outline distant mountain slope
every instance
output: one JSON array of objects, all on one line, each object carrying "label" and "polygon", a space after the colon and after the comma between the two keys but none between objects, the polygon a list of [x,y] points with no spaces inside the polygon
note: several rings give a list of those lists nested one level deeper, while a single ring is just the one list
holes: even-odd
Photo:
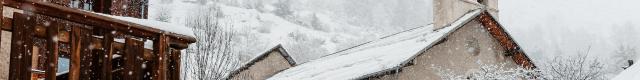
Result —
[{"label": "distant mountain slope", "polygon": [[[164,1],[152,1],[150,9],[150,18],[157,18],[161,15],[169,15],[168,22],[181,23],[185,23],[186,16],[192,15],[198,9],[214,6],[220,8],[221,15],[219,15],[220,26],[230,28],[238,32],[235,36],[234,49],[243,49],[238,52],[240,55],[253,56],[276,44],[283,44],[298,62],[304,62],[344,49],[375,39],[379,37],[400,31],[420,26],[424,26],[430,23],[430,9],[420,10],[422,7],[430,5],[429,0],[421,0],[416,3],[409,1],[392,1],[382,0],[389,3],[377,3],[373,1],[356,2],[350,1],[340,1],[328,2],[312,0],[295,0],[282,3],[287,0],[275,0],[253,1],[234,0],[228,1],[222,0],[218,2],[206,2],[202,3],[197,0],[174,0],[167,3],[160,3]],[[356,3],[359,5],[346,5],[349,3]],[[169,13],[159,13],[163,10]],[[428,4],[418,6],[418,4]],[[316,5],[314,6],[304,6],[306,5]]]}]

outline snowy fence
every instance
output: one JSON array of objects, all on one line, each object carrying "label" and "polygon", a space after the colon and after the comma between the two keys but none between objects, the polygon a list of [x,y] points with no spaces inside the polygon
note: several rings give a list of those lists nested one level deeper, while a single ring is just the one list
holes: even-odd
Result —
[{"label": "snowy fence", "polygon": [[125,21],[119,20],[89,12],[74,9],[49,3],[32,0],[2,0],[3,6],[21,10],[21,12],[13,12],[11,18],[7,16],[2,16],[2,30],[11,32],[10,67],[9,80],[27,80],[40,79],[53,80],[58,79],[81,80],[109,80],[113,79],[117,80],[126,79],[135,80],[146,79],[163,80],[167,79],[174,80],[178,80],[180,76],[180,60],[181,50],[187,48],[189,44],[197,41],[192,37],[173,33]]}]

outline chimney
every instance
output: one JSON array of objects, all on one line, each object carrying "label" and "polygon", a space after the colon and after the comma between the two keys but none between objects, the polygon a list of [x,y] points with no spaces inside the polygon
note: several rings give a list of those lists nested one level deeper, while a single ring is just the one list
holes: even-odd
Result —
[{"label": "chimney", "polygon": [[497,21],[498,17],[498,11],[499,13],[498,4],[498,0],[479,0],[480,4],[486,5],[485,6],[485,10],[491,14],[492,16],[496,18]]},{"label": "chimney", "polygon": [[486,7],[485,9],[495,17],[497,17],[498,8],[497,5],[497,1],[499,0],[435,0],[433,1],[434,19],[434,30],[440,29],[445,27],[456,20],[461,17],[468,12],[472,10],[477,9],[484,7]]}]

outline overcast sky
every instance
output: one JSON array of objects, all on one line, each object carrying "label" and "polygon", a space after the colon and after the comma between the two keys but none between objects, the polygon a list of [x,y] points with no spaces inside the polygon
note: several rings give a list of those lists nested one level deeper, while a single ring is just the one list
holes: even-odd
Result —
[{"label": "overcast sky", "polygon": [[576,53],[581,52],[586,52],[590,45],[590,52],[591,56],[597,56],[603,58],[608,58],[616,48],[622,45],[627,46],[638,47],[639,36],[640,26],[635,26],[640,24],[640,0],[499,0],[499,18],[502,24],[510,33],[529,55],[535,59],[540,59],[549,58],[558,54]]}]

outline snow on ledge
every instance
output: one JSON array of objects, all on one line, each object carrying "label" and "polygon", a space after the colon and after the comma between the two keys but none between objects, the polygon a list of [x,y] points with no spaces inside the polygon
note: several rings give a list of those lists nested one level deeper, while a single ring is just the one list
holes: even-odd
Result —
[{"label": "snow on ledge", "polygon": [[98,13],[94,13],[97,14],[109,17],[121,20],[134,23],[161,30],[166,31],[173,33],[180,34],[192,37],[195,37],[194,33],[191,28],[181,25],[170,23],[153,20],[147,19],[141,19],[130,17],[117,16],[105,14]]}]

